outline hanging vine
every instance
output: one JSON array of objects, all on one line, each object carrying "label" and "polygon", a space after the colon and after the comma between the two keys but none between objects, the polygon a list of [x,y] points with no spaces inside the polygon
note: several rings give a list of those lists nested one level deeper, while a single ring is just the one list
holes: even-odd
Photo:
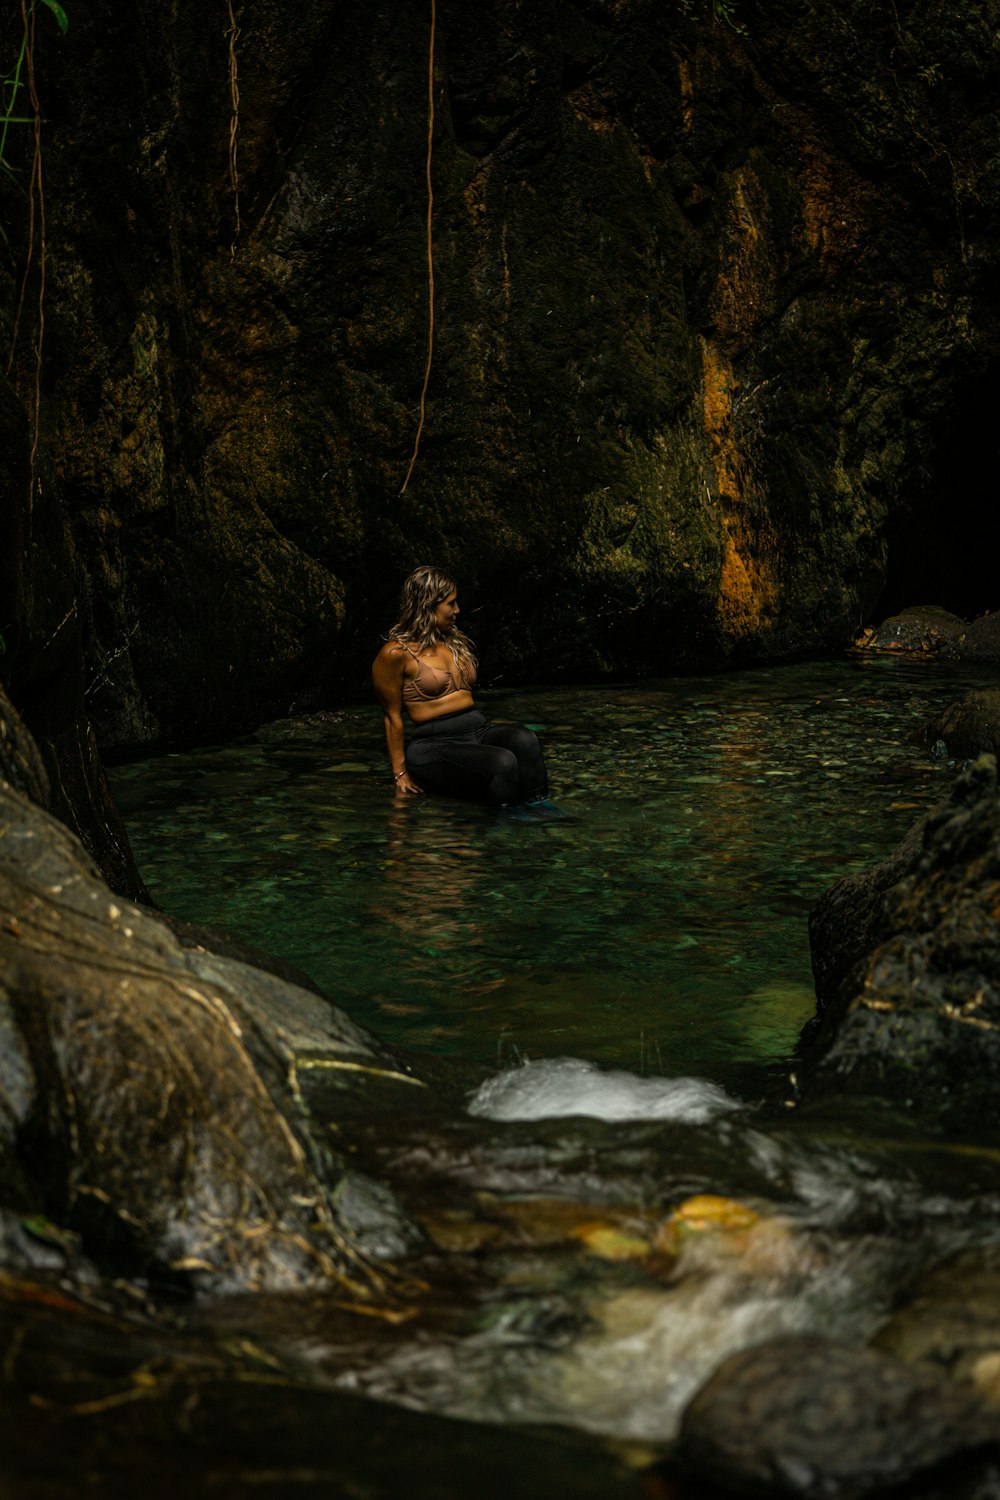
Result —
[{"label": "hanging vine", "polygon": [[425,420],[426,402],[433,356],[434,322],[434,303],[433,216],[432,154],[434,122],[434,61],[436,26],[436,0],[431,0],[431,17],[428,62],[428,117],[426,159],[427,206],[426,231],[426,245],[428,300],[428,335],[426,364],[420,399],[418,426],[408,469],[399,494],[405,493],[416,463]]},{"label": "hanging vine", "polygon": [[[25,69],[30,44],[28,20],[34,16],[35,0],[28,0],[28,4],[21,4],[22,33],[18,56],[13,73],[3,80],[0,101],[0,170],[16,181],[16,173],[6,155],[9,127],[13,124],[34,124],[34,116],[20,116],[16,114],[19,90],[26,85],[22,76]],[[57,0],[41,0],[55,16],[63,33],[68,28],[68,19],[64,10]]]},{"label": "hanging vine", "polygon": [[[35,70],[37,13],[36,0],[20,0],[21,40],[14,72],[3,81],[3,112],[0,118],[0,169],[20,186],[16,170],[6,154],[11,125],[30,125],[32,129],[32,151],[27,192],[28,218],[25,258],[18,292],[6,369],[8,379],[13,371],[20,329],[32,271],[37,263],[37,304],[32,389],[30,403],[32,438],[29,460],[29,485],[27,519],[27,541],[31,541],[37,458],[40,437],[41,387],[44,335],[47,243],[42,151],[42,117]],[[41,1],[52,12],[63,32],[69,27],[66,13],[56,0]],[[31,114],[17,114],[19,96],[22,89],[26,91]]]},{"label": "hanging vine", "polygon": [[236,46],[240,33],[234,10],[233,0],[227,0],[229,25],[226,35],[228,40],[228,67],[231,109],[229,132],[229,174],[234,203],[234,237],[230,252],[235,255],[241,232],[240,195],[237,149],[240,119],[239,114],[240,100]]}]

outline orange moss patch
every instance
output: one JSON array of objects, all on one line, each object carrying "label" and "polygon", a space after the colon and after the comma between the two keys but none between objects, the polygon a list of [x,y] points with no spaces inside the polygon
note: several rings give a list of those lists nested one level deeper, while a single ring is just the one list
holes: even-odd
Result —
[{"label": "orange moss patch", "polygon": [[761,564],[738,550],[735,541],[729,533],[729,522],[725,521],[727,532],[717,607],[717,615],[728,637],[736,639],[754,634],[760,627],[763,618],[767,614],[775,592],[773,580]]},{"label": "orange moss patch", "polygon": [[585,1253],[607,1261],[649,1261],[654,1270],[663,1270],[665,1259],[672,1262],[678,1247],[677,1232],[669,1222],[659,1225],[641,1212],[630,1212],[578,1201],[535,1197],[500,1199],[489,1193],[480,1193],[476,1212],[460,1211],[423,1215],[424,1227],[438,1248],[458,1253],[476,1253],[489,1248],[580,1247]]},{"label": "orange moss patch", "polygon": [[778,95],[759,77],[756,82],[774,110],[775,123],[788,151],[796,160],[795,179],[801,191],[801,226],[799,232],[807,252],[817,257],[824,272],[832,271],[849,256],[857,256],[867,244],[874,215],[885,211],[884,198],[880,201],[877,190],[853,174],[845,163],[831,156],[807,112]]},{"label": "orange moss patch", "polygon": [[436,1247],[447,1252],[459,1254],[475,1253],[502,1239],[502,1228],[494,1223],[475,1219],[465,1214],[446,1212],[438,1215],[429,1214],[422,1217],[423,1227]]},{"label": "orange moss patch", "polygon": [[566,101],[575,116],[593,130],[610,135],[618,125],[618,121],[609,119],[605,108],[597,98],[590,84],[584,84],[569,94]]},{"label": "orange moss patch", "polygon": [[811,1276],[823,1268],[822,1255],[810,1238],[784,1217],[764,1215],[740,1201],[714,1195],[698,1195],[680,1204],[667,1224],[677,1237],[679,1261],[675,1275],[693,1275],[729,1266],[750,1278],[761,1276],[775,1278]]},{"label": "orange moss patch", "polygon": [[503,223],[501,235],[502,287],[505,305],[509,310],[511,297],[511,279],[507,245],[508,227],[506,222]]},{"label": "orange moss patch", "polygon": [[616,1225],[598,1222],[580,1227],[575,1237],[583,1243],[589,1253],[599,1258],[610,1261],[623,1261],[644,1259],[650,1255],[652,1247],[649,1241]]},{"label": "orange moss patch", "polygon": [[486,194],[488,179],[488,170],[482,170],[475,175],[463,190],[463,196],[468,210],[474,222],[480,216],[486,214]]},{"label": "orange moss patch", "polygon": [[773,575],[763,556],[771,532],[765,515],[748,513],[748,496],[752,496],[752,463],[736,442],[732,424],[732,408],[739,382],[731,362],[719,345],[702,340],[702,378],[703,426],[710,445],[710,454],[726,532],[717,604],[717,618],[727,637],[737,640],[757,633],[774,600],[777,586]]},{"label": "orange moss patch", "polygon": [[702,388],[704,428],[710,442],[712,462],[719,496],[734,503],[740,499],[740,489],[737,479],[739,459],[732,436],[730,423],[736,378],[731,364],[718,346],[702,340]]},{"label": "orange moss patch", "polygon": [[707,434],[712,440],[720,441],[730,419],[735,376],[731,363],[719,347],[703,339],[701,345],[702,359],[704,426]]},{"label": "orange moss patch", "polygon": [[757,1223],[760,1217],[757,1212],[739,1201],[718,1195],[700,1194],[686,1200],[675,1209],[671,1219],[688,1230],[699,1231],[710,1229],[746,1229]]},{"label": "orange moss patch", "polygon": [[803,189],[802,218],[803,236],[809,249],[813,252],[824,253],[829,242],[832,223],[833,174],[829,162],[812,153],[807,153],[811,158],[808,164],[810,170],[800,180]]},{"label": "orange moss patch", "polygon": [[817,257],[825,270],[834,268],[850,256],[855,256],[867,241],[872,213],[875,207],[873,194],[849,177],[841,164],[835,163],[813,142],[806,140],[801,149],[801,168],[798,179],[802,194],[801,235],[808,252]]},{"label": "orange moss patch", "polygon": [[694,93],[690,67],[686,59],[680,58],[678,62],[679,83],[680,87],[682,118],[685,132],[689,133],[693,127],[693,103]]},{"label": "orange moss patch", "polygon": [[727,218],[720,235],[720,260],[717,278],[710,302],[710,310],[719,338],[731,343],[744,344],[751,340],[760,316],[771,304],[778,267],[778,257],[771,233],[770,199],[749,160],[728,178]]},{"label": "orange moss patch", "polygon": [[68,1312],[81,1312],[85,1309],[80,1301],[63,1293],[56,1287],[23,1279],[14,1273],[0,1270],[0,1297],[22,1304],[33,1303]]}]

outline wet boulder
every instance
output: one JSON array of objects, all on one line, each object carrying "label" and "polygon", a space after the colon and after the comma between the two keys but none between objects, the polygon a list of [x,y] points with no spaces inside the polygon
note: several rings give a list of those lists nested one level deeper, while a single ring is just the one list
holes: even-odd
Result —
[{"label": "wet boulder", "polygon": [[922,848],[924,819],[920,819],[909,831],[899,846],[877,865],[841,878],[824,895],[809,914],[809,932],[812,964],[817,1001],[817,1017],[807,1028],[807,1034],[812,1034],[831,1006],[835,1006],[840,987],[854,966],[863,960],[880,939],[883,920],[883,902],[887,893],[913,870]]},{"label": "wet boulder", "polygon": [[[74,830],[99,864],[112,888],[134,900],[150,899],[135,867],[125,830],[102,765],[89,715],[74,557],[63,512],[44,466],[36,474],[32,437],[25,403],[0,373],[0,451],[4,455],[0,476],[2,540],[0,563],[0,776],[52,811]],[[5,231],[11,220],[3,211]]]},{"label": "wet boulder", "polygon": [[973,691],[948,705],[925,725],[918,735],[919,741],[930,747],[942,741],[949,755],[957,759],[968,759],[983,753],[1000,754],[1000,688],[987,688]]},{"label": "wet boulder", "polygon": [[949,800],[931,811],[886,862],[865,877],[848,877],[825,896],[813,914],[810,930],[820,1006],[817,1020],[803,1035],[801,1076],[806,1097],[849,1090],[880,1096],[949,1124],[993,1119],[1000,1072],[1000,806],[996,758],[983,755],[958,778]]},{"label": "wet boulder", "polygon": [[872,630],[866,631],[859,645],[868,650],[909,653],[936,654],[952,657],[959,655],[959,643],[968,628],[965,621],[939,606],[921,605],[906,608],[896,615],[890,617]]},{"label": "wet boulder", "polygon": [[725,1361],[689,1405],[682,1420],[680,1452],[686,1466],[703,1479],[709,1479],[736,1494],[803,1497],[807,1500],[859,1500],[935,1474],[947,1464],[950,1477],[957,1466],[988,1448],[996,1438],[997,1423],[973,1395],[927,1371],[912,1369],[880,1351],[853,1348],[827,1340],[795,1335],[777,1338],[745,1350]]},{"label": "wet boulder", "polygon": [[[162,918],[112,895],[79,843],[62,825],[4,782],[0,784],[0,1137],[5,1156],[28,1173],[46,1216],[78,1234],[86,1251],[102,1266],[219,1291],[332,1285],[345,1297],[370,1300],[388,1294],[387,1282],[337,1206],[345,1169],[315,1130],[302,1101],[299,1073],[308,1066],[339,1070],[346,1076],[395,1071],[376,1043],[326,1001],[259,969],[206,951],[185,949]],[[391,1195],[366,1195],[366,1246],[405,1244],[413,1229]]]},{"label": "wet boulder", "polygon": [[48,807],[50,792],[48,776],[41,756],[35,743],[9,699],[2,683],[0,683],[0,777],[42,807]]},{"label": "wet boulder", "polygon": [[994,1407],[1000,1406],[1000,1246],[991,1245],[963,1251],[922,1273],[907,1298],[877,1335],[877,1346],[906,1363],[923,1366],[971,1384]]},{"label": "wet boulder", "polygon": [[[121,1314],[80,1303],[49,1281],[18,1276],[0,1282],[0,1493],[8,1500],[73,1500],[85,1494],[115,1500],[247,1500],[323,1500],[349,1496],[375,1500],[437,1500],[474,1494],[478,1500],[548,1500],[561,1494],[584,1500],[648,1500],[650,1490],[631,1462],[587,1435],[496,1426],[404,1409],[318,1384],[308,1361],[275,1349],[258,1323],[252,1333],[133,1320]],[[296,1300],[299,1325],[309,1316],[303,1298]]]},{"label": "wet boulder", "polygon": [[1000,613],[991,613],[979,617],[968,626],[961,640],[961,653],[963,657],[990,662],[1000,662]]}]

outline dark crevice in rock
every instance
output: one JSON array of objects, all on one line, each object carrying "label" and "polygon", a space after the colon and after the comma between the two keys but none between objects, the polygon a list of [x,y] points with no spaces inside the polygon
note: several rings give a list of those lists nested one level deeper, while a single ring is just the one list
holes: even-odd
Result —
[{"label": "dark crevice in rock", "polygon": [[1000,469],[997,462],[996,415],[1000,405],[1000,360],[993,360],[986,370],[964,379],[949,401],[945,414],[935,424],[937,435],[927,469],[914,486],[906,507],[893,517],[887,528],[887,561],[885,587],[874,612],[880,620],[914,604],[936,604],[969,620],[982,613],[1000,608],[1000,590],[995,557],[994,520],[1000,501]]}]

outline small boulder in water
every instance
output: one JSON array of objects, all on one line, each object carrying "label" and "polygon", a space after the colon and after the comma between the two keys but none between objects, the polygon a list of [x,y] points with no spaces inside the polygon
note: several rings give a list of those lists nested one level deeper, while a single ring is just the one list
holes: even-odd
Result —
[{"label": "small boulder in water", "polygon": [[968,626],[961,640],[961,655],[965,658],[993,662],[1000,662],[1000,611],[978,617]]},{"label": "small boulder in water", "polygon": [[994,1408],[1000,1405],[1000,1255],[1000,1245],[987,1245],[965,1250],[923,1273],[912,1287],[908,1299],[881,1328],[875,1342],[879,1348],[907,1364],[946,1370],[952,1379],[970,1382]]},{"label": "small boulder in water", "polygon": [[925,605],[909,607],[883,621],[879,626],[865,630],[855,643],[860,650],[922,654],[937,654],[952,658],[959,654],[959,642],[968,628],[965,621],[939,606]]},{"label": "small boulder in water", "polygon": [[687,1408],[681,1423],[680,1451],[683,1461],[701,1481],[712,1480],[739,1494],[801,1497],[805,1500],[857,1500],[902,1485],[962,1459],[994,1441],[995,1421],[975,1397],[929,1371],[912,1369],[889,1356],[870,1349],[856,1349],[820,1338],[789,1335],[744,1350],[724,1362]]},{"label": "small boulder in water", "polygon": [[584,1059],[560,1058],[528,1063],[488,1080],[476,1092],[469,1105],[469,1113],[499,1121],[532,1120],[583,1115],[610,1121],[663,1119],[698,1125],[741,1106],[714,1083],[695,1078],[642,1077],[623,1071],[604,1071]]},{"label": "small boulder in water", "polygon": [[983,753],[1000,754],[1000,689],[988,688],[973,691],[947,705],[942,712],[928,722],[916,737],[919,742],[932,747],[939,740],[943,742],[948,754],[958,759],[968,759]]}]

